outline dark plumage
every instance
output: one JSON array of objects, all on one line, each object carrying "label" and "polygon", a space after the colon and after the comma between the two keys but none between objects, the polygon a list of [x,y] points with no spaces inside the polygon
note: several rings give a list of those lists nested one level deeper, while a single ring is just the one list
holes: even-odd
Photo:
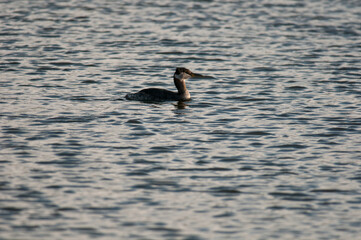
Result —
[{"label": "dark plumage", "polygon": [[179,92],[174,92],[167,90],[163,89],[153,88],[144,89],[136,93],[131,93],[126,95],[126,99],[130,100],[147,101],[185,101],[190,100],[190,94],[186,87],[185,80],[192,77],[197,76],[202,76],[199,74],[194,74],[189,70],[185,68],[176,68],[176,70],[173,77],[175,86]]}]

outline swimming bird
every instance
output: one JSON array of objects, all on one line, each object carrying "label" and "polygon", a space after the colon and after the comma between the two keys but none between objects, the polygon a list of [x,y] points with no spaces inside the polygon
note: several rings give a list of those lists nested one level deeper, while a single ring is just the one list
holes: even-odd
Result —
[{"label": "swimming bird", "polygon": [[179,92],[175,92],[163,89],[155,88],[150,88],[144,89],[136,93],[132,93],[125,95],[126,99],[130,100],[147,101],[190,101],[191,97],[186,85],[185,81],[192,77],[201,77],[202,75],[191,72],[190,70],[182,67],[178,68],[177,67],[173,77],[174,83],[178,91]]}]

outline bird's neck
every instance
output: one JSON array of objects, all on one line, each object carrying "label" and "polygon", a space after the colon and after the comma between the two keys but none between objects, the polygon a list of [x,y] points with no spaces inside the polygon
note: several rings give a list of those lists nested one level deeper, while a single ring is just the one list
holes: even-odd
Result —
[{"label": "bird's neck", "polygon": [[188,92],[187,88],[186,87],[185,79],[180,79],[174,78],[174,83],[178,91],[178,92],[180,95]]},{"label": "bird's neck", "polygon": [[174,78],[174,83],[176,87],[178,90],[178,94],[182,100],[189,100],[190,98],[190,94],[186,87],[185,79],[180,79]]}]

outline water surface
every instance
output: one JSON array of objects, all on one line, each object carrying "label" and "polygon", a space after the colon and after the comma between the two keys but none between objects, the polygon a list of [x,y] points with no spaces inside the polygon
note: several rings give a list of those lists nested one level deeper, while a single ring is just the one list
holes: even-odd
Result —
[{"label": "water surface", "polygon": [[[359,1],[177,1],[20,1],[4,1],[0,5],[0,239],[306,239],[358,239],[361,233],[361,90],[360,82],[361,70],[361,5]],[[150,86],[173,90],[172,76],[175,68],[182,66],[214,78],[191,78],[187,83],[193,99],[189,102],[144,103],[124,100],[125,94]]]}]

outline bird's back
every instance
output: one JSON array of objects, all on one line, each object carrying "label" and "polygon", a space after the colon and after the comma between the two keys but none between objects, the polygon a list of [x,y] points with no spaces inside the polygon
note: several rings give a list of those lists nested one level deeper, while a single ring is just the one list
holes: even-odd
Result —
[{"label": "bird's back", "polygon": [[178,93],[173,92],[168,90],[155,88],[148,88],[140,91],[136,93],[126,95],[126,98],[129,100],[149,101],[162,101],[177,100],[175,101],[181,100],[181,98]]}]

